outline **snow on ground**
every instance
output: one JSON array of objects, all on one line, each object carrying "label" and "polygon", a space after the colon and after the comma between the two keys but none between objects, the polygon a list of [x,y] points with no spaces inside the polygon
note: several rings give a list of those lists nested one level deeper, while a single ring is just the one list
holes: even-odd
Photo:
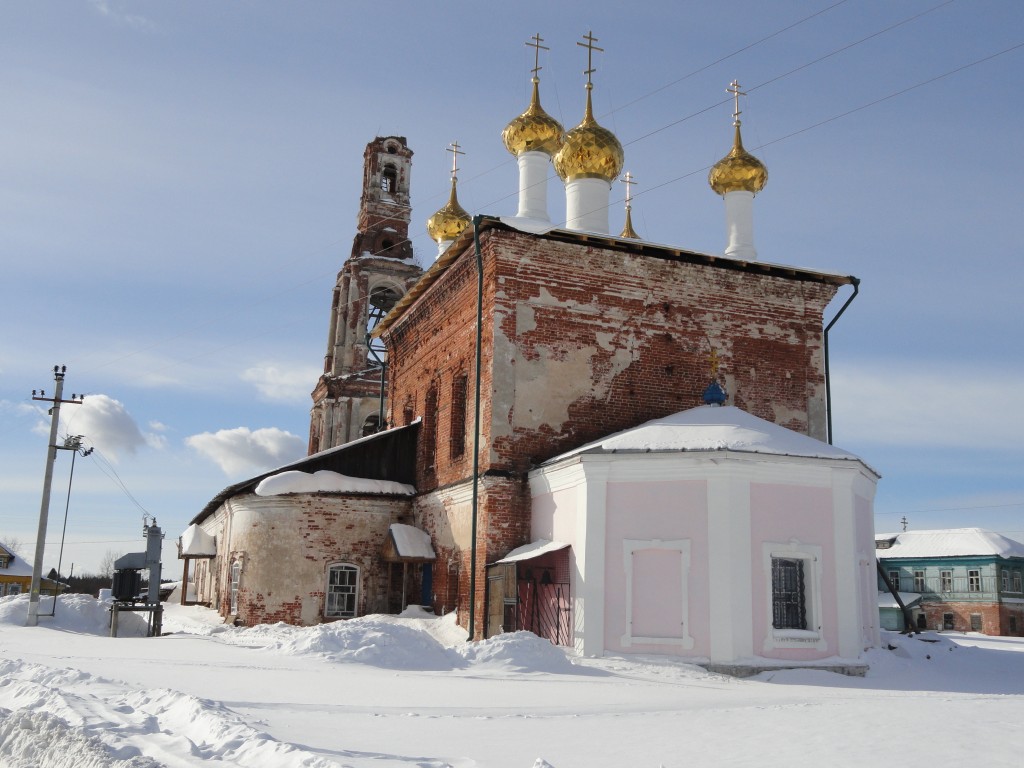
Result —
[{"label": "snow on ground", "polygon": [[229,628],[209,609],[165,604],[164,637],[141,638],[141,615],[122,616],[119,638],[108,637],[106,605],[86,596],[62,596],[54,617],[41,617],[38,627],[25,627],[27,595],[0,598],[0,768],[193,766],[208,762],[226,766],[400,768],[631,766],[827,766],[841,768],[898,760],[903,767],[982,762],[996,766],[1019,764],[1018,724],[1024,719],[1024,639],[943,633],[906,637],[884,632],[885,648],[869,651],[870,672],[864,679],[805,669],[773,672],[742,681],[661,657],[578,659],[524,631],[470,644],[451,617],[435,618],[415,608],[400,617],[373,616],[309,628],[275,625]]}]

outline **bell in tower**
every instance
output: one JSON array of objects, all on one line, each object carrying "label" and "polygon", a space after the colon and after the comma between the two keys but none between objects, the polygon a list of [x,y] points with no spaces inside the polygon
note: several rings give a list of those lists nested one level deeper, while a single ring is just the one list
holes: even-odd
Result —
[{"label": "bell in tower", "polygon": [[346,443],[382,428],[385,363],[382,350],[370,343],[369,332],[419,278],[423,272],[413,259],[412,245],[408,238],[410,215],[410,178],[412,153],[403,137],[377,137],[364,151],[363,185],[352,252],[339,271],[333,293],[324,370],[313,392],[309,448],[311,454]]}]

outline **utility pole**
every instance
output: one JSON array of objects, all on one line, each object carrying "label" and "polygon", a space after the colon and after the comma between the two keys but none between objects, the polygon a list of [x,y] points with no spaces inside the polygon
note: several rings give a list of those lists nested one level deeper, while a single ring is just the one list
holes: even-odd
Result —
[{"label": "utility pole", "polygon": [[52,402],[53,406],[50,410],[51,422],[45,471],[44,482],[30,591],[30,600],[26,626],[38,626],[38,620],[42,564],[44,553],[53,469],[57,448],[56,442],[59,420],[59,412],[61,403],[80,404],[84,396],[73,394],[70,400],[62,400],[64,379],[67,366],[54,366],[53,371],[56,384],[56,391],[53,398],[47,398],[44,391],[37,392],[33,390],[31,399]]}]

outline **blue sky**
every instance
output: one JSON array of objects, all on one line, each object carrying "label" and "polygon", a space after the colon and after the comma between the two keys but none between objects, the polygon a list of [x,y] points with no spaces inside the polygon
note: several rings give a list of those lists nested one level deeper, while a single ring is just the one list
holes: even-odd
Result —
[{"label": "blue sky", "polygon": [[[65,407],[61,434],[84,434],[97,453],[76,460],[63,569],[95,570],[106,551],[140,551],[142,510],[155,516],[167,534],[167,568],[173,570],[171,541],[220,488],[305,453],[311,390],[322,367],[331,288],[354,236],[364,145],[378,135],[405,135],[412,150],[413,243],[424,263],[436,252],[423,223],[448,198],[448,142],[462,144],[459,200],[470,212],[503,215],[516,211],[517,167],[500,142],[500,130],[527,105],[532,53],[523,43],[538,31],[551,50],[542,54],[541,93],[545,109],[570,128],[583,116],[585,52],[575,44],[590,29],[605,51],[595,55],[595,114],[621,140],[634,178],[633,225],[645,239],[716,254],[725,247],[724,206],[706,185],[706,169],[730,149],[732,108],[725,88],[735,77],[749,94],[742,105],[745,145],[769,166],[769,183],[755,201],[755,239],[761,260],[859,276],[862,291],[831,332],[835,443],[862,456],[883,475],[876,503],[878,530],[897,529],[904,514],[914,529],[978,525],[1024,539],[1024,365],[1022,361],[1020,208],[1024,5],[1014,0],[789,2],[516,3],[137,2],[99,1],[58,3],[4,2],[0,11],[0,538],[17,538],[31,556],[38,516],[49,424],[30,391],[53,389],[52,365],[68,365],[67,392],[87,392],[86,405]],[[56,565],[71,457],[61,451],[56,465],[45,568]],[[614,191],[611,227],[622,226],[622,192]],[[548,195],[554,219],[565,209],[554,181]]]}]

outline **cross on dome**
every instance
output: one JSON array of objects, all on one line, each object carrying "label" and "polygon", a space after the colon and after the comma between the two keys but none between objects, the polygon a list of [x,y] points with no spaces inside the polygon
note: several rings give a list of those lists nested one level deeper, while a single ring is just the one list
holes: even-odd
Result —
[{"label": "cross on dome", "polygon": [[457,177],[458,165],[457,167],[458,155],[465,155],[466,153],[460,150],[460,146],[457,141],[453,141],[446,150],[452,153],[452,166],[451,177],[454,181]]},{"label": "cross on dome", "polygon": [[581,42],[577,41],[577,45],[588,49],[588,64],[587,69],[583,72],[587,77],[587,89],[592,88],[591,74],[597,71],[592,65],[592,55],[593,51],[604,52],[604,49],[593,45],[599,39],[592,36],[592,30],[582,37],[588,42]]},{"label": "cross on dome", "polygon": [[540,50],[550,50],[550,48],[542,45],[543,39],[538,32],[530,39],[534,42],[527,41],[525,45],[535,48],[535,66],[531,71],[535,79],[538,78],[538,73],[542,68],[539,64],[539,54]]},{"label": "cross on dome", "polygon": [[732,94],[734,98],[734,111],[733,115],[734,119],[734,125],[739,127],[740,123],[739,116],[742,112],[739,108],[739,97],[748,95],[740,90],[740,85],[737,80],[734,79],[726,90],[726,92]]}]

